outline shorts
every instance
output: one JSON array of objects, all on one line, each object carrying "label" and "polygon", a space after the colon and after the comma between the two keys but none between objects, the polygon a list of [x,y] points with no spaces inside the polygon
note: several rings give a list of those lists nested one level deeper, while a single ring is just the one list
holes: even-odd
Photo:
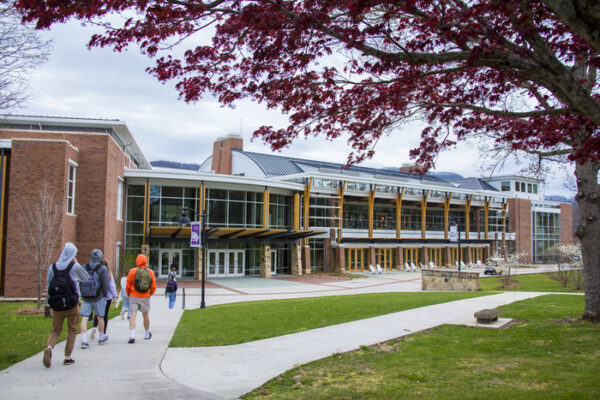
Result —
[{"label": "shorts", "polygon": [[144,313],[145,313],[150,311],[150,298],[143,298],[130,296],[129,299],[129,307],[130,311],[136,311],[138,310]]},{"label": "shorts", "polygon": [[95,315],[99,317],[103,317],[105,313],[106,305],[107,300],[105,298],[101,298],[96,301],[91,301],[82,297],[82,302],[81,306],[80,315],[85,317],[89,317],[93,311]]}]

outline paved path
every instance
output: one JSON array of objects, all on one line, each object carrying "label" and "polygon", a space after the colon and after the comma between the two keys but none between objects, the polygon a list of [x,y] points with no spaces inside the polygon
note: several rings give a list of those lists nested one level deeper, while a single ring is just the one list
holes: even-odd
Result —
[{"label": "paved path", "polygon": [[[62,366],[64,341],[55,347],[52,368],[47,369],[42,366],[42,352],[0,372],[1,399],[49,399],[80,400],[107,399],[211,399],[234,398],[249,391],[297,364],[312,361],[340,351],[346,351],[408,334],[444,323],[465,323],[473,320],[474,311],[540,295],[536,293],[512,292],[426,307],[387,315],[234,346],[185,349],[169,349],[168,345],[182,313],[180,295],[175,309],[168,309],[166,300],[160,291],[152,299],[151,322],[152,340],[143,340],[142,316],[138,316],[136,344],[127,344],[129,331],[128,322],[118,317],[109,321],[109,342],[99,347],[96,340],[89,349],[79,349],[79,336],[73,356],[77,362],[72,366]],[[206,291],[207,306],[239,301],[381,292],[420,291],[419,273],[389,273],[368,278],[347,281],[297,282],[279,279],[263,280],[250,278],[220,282]],[[186,308],[196,308],[200,303],[200,289],[187,289]]]}]

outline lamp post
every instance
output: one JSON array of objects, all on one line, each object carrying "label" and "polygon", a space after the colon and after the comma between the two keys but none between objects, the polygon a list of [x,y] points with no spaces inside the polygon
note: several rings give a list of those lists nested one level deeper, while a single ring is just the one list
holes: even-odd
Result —
[{"label": "lamp post", "polygon": [[189,225],[191,222],[189,218],[186,213],[186,210],[192,212],[196,217],[201,216],[201,233],[202,255],[202,276],[201,283],[202,281],[201,290],[201,301],[200,308],[206,308],[205,299],[205,292],[206,270],[206,248],[207,244],[206,237],[205,221],[207,216],[206,214],[199,214],[194,210],[190,208],[183,208],[181,217],[178,221],[180,225]]},{"label": "lamp post", "polygon": [[460,234],[460,230],[458,225],[454,218],[451,218],[450,223],[450,241],[453,242],[457,242],[458,250],[458,270],[460,273],[461,269],[461,255]]}]

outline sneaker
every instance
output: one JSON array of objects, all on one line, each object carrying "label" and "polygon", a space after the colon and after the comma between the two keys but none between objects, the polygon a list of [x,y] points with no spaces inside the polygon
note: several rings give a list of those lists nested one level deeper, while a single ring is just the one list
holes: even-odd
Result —
[{"label": "sneaker", "polygon": [[108,341],[109,338],[108,335],[104,335],[104,337],[99,339],[98,343],[101,344],[103,344]]},{"label": "sneaker", "polygon": [[43,364],[46,368],[50,368],[51,365],[52,349],[49,345],[44,351],[43,358]]},{"label": "sneaker", "polygon": [[95,338],[97,328],[96,330],[96,328],[92,328],[90,332],[90,336],[89,334],[90,340],[94,340]]},{"label": "sneaker", "polygon": [[124,312],[121,312],[120,315],[121,319],[124,320]]},{"label": "sneaker", "polygon": [[75,363],[75,360],[69,357],[69,358],[64,359],[64,360],[63,364],[66,365],[71,365]]},{"label": "sneaker", "polygon": [[129,338],[128,343],[131,344],[135,343],[135,338]]},{"label": "sneaker", "polygon": [[151,339],[152,335],[151,331],[150,333],[149,331],[148,333],[145,337],[144,339],[147,340]]},{"label": "sneaker", "polygon": [[85,349],[90,347],[89,343],[85,341],[82,341],[81,346],[82,349]]}]

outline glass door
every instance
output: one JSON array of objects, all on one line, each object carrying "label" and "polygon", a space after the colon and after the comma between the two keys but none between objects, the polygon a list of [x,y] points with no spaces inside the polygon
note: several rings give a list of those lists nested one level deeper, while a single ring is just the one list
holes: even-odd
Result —
[{"label": "glass door", "polygon": [[271,275],[275,275],[277,272],[277,250],[271,250]]},{"label": "glass door", "polygon": [[167,278],[170,270],[173,266],[175,269],[177,274],[176,276],[177,278],[181,276],[182,249],[159,249],[159,278]]},{"label": "glass door", "polygon": [[223,277],[244,276],[244,250],[209,250],[208,255],[207,277]]}]

